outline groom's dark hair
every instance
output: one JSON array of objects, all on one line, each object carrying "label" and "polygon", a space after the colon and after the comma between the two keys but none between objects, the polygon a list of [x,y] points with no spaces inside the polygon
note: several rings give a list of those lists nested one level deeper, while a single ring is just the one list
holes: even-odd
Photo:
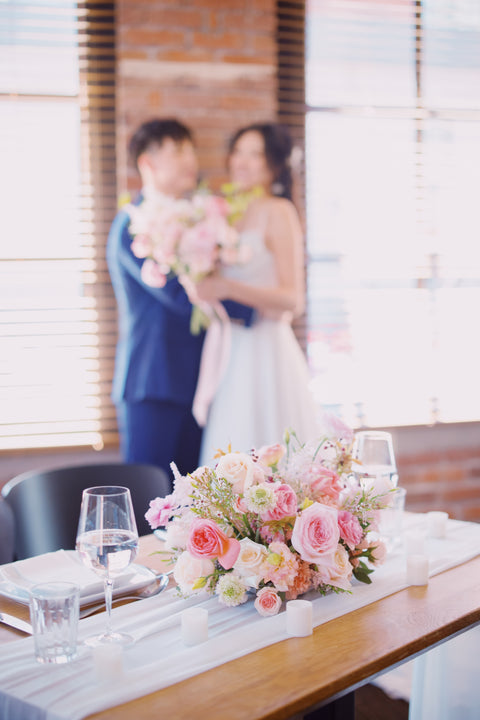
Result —
[{"label": "groom's dark hair", "polygon": [[154,145],[161,146],[166,139],[172,139],[175,143],[180,143],[187,140],[193,143],[193,135],[190,129],[186,125],[175,119],[153,119],[142,124],[136,131],[132,137],[129,144],[129,154],[136,168],[139,156]]}]

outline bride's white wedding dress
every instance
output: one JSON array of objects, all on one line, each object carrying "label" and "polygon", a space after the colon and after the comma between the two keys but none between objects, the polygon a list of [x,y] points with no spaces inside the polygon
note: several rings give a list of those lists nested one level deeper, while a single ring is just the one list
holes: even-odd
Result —
[{"label": "bride's white wedding dress", "polygon": [[[233,451],[247,452],[255,447],[282,441],[286,428],[293,428],[301,441],[317,437],[317,415],[309,386],[309,373],[303,353],[288,322],[257,317],[252,327],[247,328],[234,322],[231,328],[231,346],[229,362],[212,404],[203,436],[200,464],[211,465],[216,451],[220,448],[225,451],[230,443]],[[261,233],[253,230],[242,233],[241,239],[243,244],[250,246],[252,255],[250,261],[242,266],[231,266],[224,271],[230,277],[257,286],[268,286],[276,283],[274,257],[266,247]]]}]

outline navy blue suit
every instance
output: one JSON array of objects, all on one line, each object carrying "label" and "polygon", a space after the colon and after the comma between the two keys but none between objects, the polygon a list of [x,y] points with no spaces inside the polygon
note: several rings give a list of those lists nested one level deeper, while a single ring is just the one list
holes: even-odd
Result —
[{"label": "navy blue suit", "polygon": [[[201,438],[201,430],[192,416],[191,409],[198,376],[204,333],[193,335],[190,331],[190,318],[192,307],[184,290],[176,277],[171,277],[163,288],[154,288],[147,285],[141,279],[142,260],[135,257],[131,250],[132,237],[129,232],[129,217],[126,211],[120,211],[112,223],[107,244],[107,262],[118,306],[119,332],[112,392],[112,397],[117,409],[123,456],[126,462],[141,462],[159,465],[170,474],[169,463],[174,460],[182,473],[191,472],[197,467]],[[232,316],[250,325],[254,313],[253,309],[235,303],[224,302],[227,312]]]}]

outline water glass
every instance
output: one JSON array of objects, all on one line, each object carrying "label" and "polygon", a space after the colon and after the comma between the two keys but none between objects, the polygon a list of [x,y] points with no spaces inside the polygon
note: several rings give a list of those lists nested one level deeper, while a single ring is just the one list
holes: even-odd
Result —
[{"label": "water glass", "polygon": [[363,480],[370,478],[375,478],[380,481],[387,483],[392,487],[396,486],[398,482],[398,477],[394,453],[392,436],[389,432],[381,431],[361,431],[356,433],[354,438],[353,457],[359,462],[354,464],[355,473],[361,485],[364,485]]},{"label": "water glass", "polygon": [[30,592],[30,614],[33,630],[34,650],[37,661],[41,663],[66,663],[73,659],[77,652],[77,635],[79,616],[79,587],[73,583],[65,582],[49,582],[33,586]]},{"label": "water glass", "polygon": [[384,496],[386,507],[379,511],[379,531],[380,537],[384,540],[388,550],[392,550],[393,548],[401,543],[403,530],[403,520],[405,505],[406,489],[401,487],[397,487]]}]

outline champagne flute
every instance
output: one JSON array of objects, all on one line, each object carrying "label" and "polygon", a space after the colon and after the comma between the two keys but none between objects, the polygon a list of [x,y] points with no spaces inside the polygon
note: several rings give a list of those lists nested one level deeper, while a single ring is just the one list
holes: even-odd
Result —
[{"label": "champagne flute", "polygon": [[106,611],[106,628],[103,634],[85,639],[85,643],[92,646],[110,643],[119,643],[126,644],[134,641],[129,635],[113,632],[111,622],[113,579],[124,572],[137,555],[138,547],[138,535],[130,492],[127,488],[115,486],[90,487],[83,491],[81,508],[76,543],[76,548],[83,563],[104,579],[104,584]]},{"label": "champagne flute", "polygon": [[359,462],[354,465],[356,478],[360,485],[366,489],[373,487],[388,489],[395,488],[398,482],[398,477],[391,433],[382,431],[361,431],[354,434],[353,458]]}]

